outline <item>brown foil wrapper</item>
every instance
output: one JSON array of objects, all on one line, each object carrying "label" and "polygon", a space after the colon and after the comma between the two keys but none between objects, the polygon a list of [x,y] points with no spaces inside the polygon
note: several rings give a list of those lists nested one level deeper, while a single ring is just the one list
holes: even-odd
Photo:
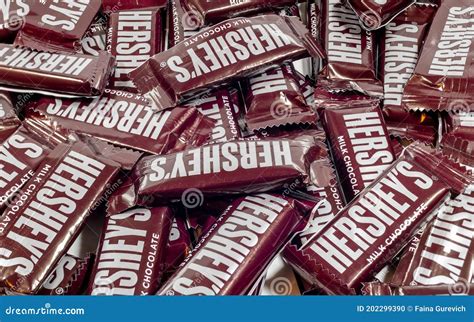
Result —
[{"label": "brown foil wrapper", "polygon": [[359,17],[362,26],[367,30],[376,30],[388,24],[394,18],[416,2],[416,0],[397,0],[375,1],[348,0],[349,4]]},{"label": "brown foil wrapper", "polygon": [[205,0],[182,0],[183,7],[186,11],[186,15],[193,15],[202,20],[205,24],[217,22],[238,16],[245,16],[272,10],[276,7],[282,7],[295,4],[295,0],[251,0],[236,2],[226,0],[212,1],[212,2]]},{"label": "brown foil wrapper", "polygon": [[232,141],[243,138],[243,134],[239,126],[239,121],[241,117],[242,109],[238,100],[237,103],[233,97],[232,92],[227,89],[220,89],[203,95],[195,100],[186,103],[186,106],[196,107],[201,114],[215,122],[213,127],[210,141],[207,143],[215,143]]},{"label": "brown foil wrapper", "polygon": [[415,235],[407,245],[401,252],[399,256],[399,260],[395,270],[389,282],[394,285],[401,285],[408,271],[408,269],[414,259],[415,253],[420,242],[422,235],[426,232],[426,227],[421,227]]},{"label": "brown foil wrapper", "polygon": [[164,7],[167,1],[165,0],[108,0],[102,0],[102,8],[105,13],[112,12],[116,12],[122,10],[138,9],[142,8],[151,7]]},{"label": "brown foil wrapper", "polygon": [[339,180],[347,202],[351,201],[353,198],[380,176],[390,165],[396,159],[379,104],[378,100],[358,100],[360,101],[344,102],[330,101],[318,106],[323,109],[322,121],[328,140],[336,168]]},{"label": "brown foil wrapper", "polygon": [[31,8],[31,4],[23,0],[13,0],[11,1],[3,1],[0,5],[0,42],[4,42],[8,43],[12,42],[16,35],[18,31],[22,28],[25,18],[30,12]]},{"label": "brown foil wrapper", "polygon": [[81,143],[71,145],[61,144],[45,158],[32,178],[25,185],[21,195],[15,204],[9,205],[0,220],[4,229],[0,236],[0,286],[12,292],[30,294],[38,291],[79,232],[82,225],[92,209],[102,196],[107,184],[111,182],[118,172],[119,168],[118,164],[103,157],[99,157],[85,145]]},{"label": "brown foil wrapper", "polygon": [[345,91],[356,90],[367,95],[379,97],[383,95],[383,87],[376,74],[376,60],[375,37],[373,33],[363,30],[355,13],[344,2],[344,0],[323,0],[322,5],[322,26],[319,37],[327,54],[327,61],[319,76],[329,81],[329,89],[332,91]]},{"label": "brown foil wrapper", "polygon": [[9,93],[0,91],[0,142],[4,141],[21,125],[21,121],[19,119],[17,115],[12,101]]},{"label": "brown foil wrapper", "polygon": [[474,35],[474,22],[472,18],[474,11],[474,7],[471,0],[443,0],[435,16],[417,65],[414,74],[405,88],[403,99],[403,103],[406,108],[413,110],[423,110],[465,112],[472,111],[474,104],[473,91],[474,93],[474,84],[473,80],[474,74],[473,67]]},{"label": "brown foil wrapper", "polygon": [[474,141],[461,137],[452,134],[448,134],[443,136],[441,143],[442,149],[445,154],[450,156],[454,160],[463,164],[469,165],[474,167]]},{"label": "brown foil wrapper", "polygon": [[282,195],[261,194],[253,196],[242,197],[233,202],[216,222],[208,233],[202,238],[197,246],[176,272],[160,290],[157,294],[164,295],[244,295],[270,263],[272,259],[286,243],[302,221],[305,208],[296,200]]},{"label": "brown foil wrapper", "polygon": [[101,51],[106,50],[107,32],[107,18],[99,14],[96,19],[89,28],[85,35],[81,40],[82,48],[82,52],[87,55],[99,56]]},{"label": "brown foil wrapper", "polygon": [[285,64],[280,67],[268,70],[264,72],[248,78],[243,83],[247,112],[245,116],[245,120],[248,127],[251,131],[272,127],[293,124],[316,124],[318,117],[308,106],[302,93],[298,82],[294,75],[291,65]]},{"label": "brown foil wrapper", "polygon": [[180,107],[165,111],[158,112],[148,105],[148,101],[141,96],[132,93],[106,89],[103,96],[93,99],[65,99],[45,97],[33,102],[29,107],[34,113],[27,114],[27,118],[36,118],[59,132],[72,131],[93,136],[115,144],[154,154],[161,154],[179,151],[188,148],[202,145],[209,139],[213,125],[212,121],[200,114],[197,109]]},{"label": "brown foil wrapper", "polygon": [[320,47],[309,35],[307,30],[297,17],[283,17],[275,15],[265,15],[251,18],[237,18],[223,22],[202,31],[188,41],[184,41],[169,50],[154,56],[140,67],[133,71],[130,76],[140,92],[146,96],[159,111],[175,106],[180,102],[212,87],[218,84],[223,85],[234,79],[247,76],[255,72],[255,66],[269,66],[281,63],[288,59],[298,59],[309,55],[324,56]]},{"label": "brown foil wrapper", "polygon": [[66,254],[60,260],[53,271],[46,280],[37,294],[40,295],[82,295],[86,286],[85,284],[90,274],[90,268],[94,257],[93,254],[88,254],[83,259],[72,255]]},{"label": "brown foil wrapper", "polygon": [[81,39],[84,37],[100,8],[101,2],[97,0],[64,1],[50,0],[44,0],[40,1],[34,1],[31,5],[31,12],[27,15],[22,28],[15,39],[15,45],[19,46],[23,46],[41,51],[68,51],[75,52],[80,50],[81,44]]},{"label": "brown foil wrapper", "polygon": [[425,113],[416,113],[405,110],[402,105],[403,92],[406,84],[414,72],[419,55],[437,6],[420,3],[412,6],[399,15],[385,27],[380,49],[383,53],[380,60],[381,76],[384,80],[384,115],[390,135],[411,140],[419,140],[434,144],[436,137],[436,124],[431,116]]},{"label": "brown foil wrapper", "polygon": [[469,112],[453,113],[444,113],[442,117],[443,121],[444,132],[467,140],[474,141],[474,111]]},{"label": "brown foil wrapper", "polygon": [[[25,185],[35,174],[36,170],[44,159],[51,151],[50,146],[43,141],[34,134],[23,127],[21,127],[7,138],[2,144],[0,148],[1,152],[0,163],[0,209],[2,209],[13,200],[16,195],[23,193],[22,189]],[[4,232],[4,227],[0,227],[0,233]]]},{"label": "brown foil wrapper", "polygon": [[101,94],[104,90],[113,67],[113,60],[111,56],[103,51],[98,57],[80,54],[63,53],[61,52],[55,53],[36,51],[25,48],[16,48],[11,45],[4,45],[0,44],[0,88],[15,92],[22,92],[46,94],[51,94],[57,96],[93,96]]},{"label": "brown foil wrapper", "polygon": [[170,232],[173,214],[169,206],[151,209],[141,208],[136,208],[120,214],[108,215],[104,227],[88,291],[92,295],[148,295],[156,293],[163,273],[163,263],[165,248]]},{"label": "brown foil wrapper", "polygon": [[179,266],[184,260],[188,256],[192,249],[192,244],[191,237],[186,225],[185,218],[184,218],[178,214],[174,218],[172,224],[171,229],[167,243],[166,247],[165,256],[163,261],[164,265],[165,275],[163,279],[164,283],[177,270]]},{"label": "brown foil wrapper", "polygon": [[138,92],[133,83],[129,78],[128,74],[148,60],[152,56],[162,51],[162,47],[164,34],[163,29],[163,23],[161,13],[161,8],[148,8],[150,9],[131,10],[115,12],[110,15],[107,48],[115,59],[116,65],[108,87],[131,92]]},{"label": "brown foil wrapper", "polygon": [[469,283],[473,272],[472,265],[474,258],[474,184],[470,184],[465,191],[454,199],[449,201],[441,208],[432,224],[427,231],[422,237],[407,270],[404,278],[400,285],[435,285],[463,283]]},{"label": "brown foil wrapper", "polygon": [[195,198],[202,199],[204,195],[209,196],[243,194],[265,192],[280,189],[286,184],[294,184],[295,188],[317,181],[318,177],[318,171],[327,160],[327,151],[324,144],[311,135],[302,135],[296,139],[269,139],[257,141],[239,141],[214,144],[169,155],[145,157],[137,164],[133,178],[134,185],[127,195],[119,196],[128,202],[130,207],[134,205],[156,205],[165,201]]},{"label": "brown foil wrapper", "polygon": [[420,144],[412,144],[406,149],[401,157],[394,163],[375,181],[361,193],[328,224],[318,233],[311,240],[306,246],[298,249],[296,245],[290,246],[296,248],[294,252],[284,252],[285,257],[304,277],[330,294],[355,294],[360,291],[363,282],[369,282],[375,274],[398,253],[422,226],[434,216],[438,207],[451,195],[451,191],[459,194],[473,178],[467,175],[466,169],[446,158],[442,154]]}]

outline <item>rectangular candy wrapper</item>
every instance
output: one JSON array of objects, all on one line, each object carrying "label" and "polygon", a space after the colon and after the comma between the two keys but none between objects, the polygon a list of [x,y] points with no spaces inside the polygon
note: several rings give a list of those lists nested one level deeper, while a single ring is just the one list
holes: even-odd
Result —
[{"label": "rectangular candy wrapper", "polygon": [[162,7],[166,6],[166,0],[118,0],[120,1],[114,0],[102,0],[102,7],[103,11],[107,13],[111,12],[115,12],[123,10],[128,10],[145,8],[150,7]]},{"label": "rectangular candy wrapper", "polygon": [[280,195],[266,194],[238,198],[227,208],[208,233],[202,238],[197,246],[185,260],[178,270],[159,291],[159,295],[242,295],[246,293],[299,226],[307,209],[307,205],[301,204],[297,200]]},{"label": "rectangular candy wrapper", "polygon": [[82,48],[82,53],[88,55],[99,56],[101,51],[106,51],[107,31],[107,19],[99,14],[96,19],[91,25],[85,35],[81,40]]},{"label": "rectangular candy wrapper", "polygon": [[213,196],[264,192],[281,189],[285,184],[292,184],[298,179],[296,186],[302,186],[316,181],[319,175],[318,170],[326,169],[327,153],[326,146],[311,135],[302,135],[294,139],[268,139],[256,141],[237,141],[214,144],[187,150],[174,154],[146,157],[139,161],[132,176],[133,185],[127,194],[118,198],[127,200],[129,208],[135,205],[154,205],[165,200],[184,200],[194,197],[202,198],[204,194]]},{"label": "rectangular candy wrapper", "polygon": [[425,234],[423,234],[405,275],[400,285],[434,285],[464,283],[469,283],[473,272],[472,264],[474,259],[474,183],[467,187],[465,191],[454,199],[448,201],[445,206],[441,208],[433,222]]},{"label": "rectangular candy wrapper", "polygon": [[380,59],[380,70],[384,83],[384,109],[393,109],[402,108],[402,104],[403,92],[406,84],[413,74],[426,36],[430,27],[433,15],[436,10],[435,6],[417,4],[409,8],[397,17],[385,27],[383,37],[381,41],[381,49],[382,55]]},{"label": "rectangular candy wrapper", "polygon": [[367,30],[376,30],[388,24],[393,19],[416,2],[416,0],[380,0],[370,1],[348,0],[349,4],[359,17],[361,25]]},{"label": "rectangular candy wrapper", "polygon": [[31,8],[31,4],[24,0],[10,0],[8,1],[2,1],[0,4],[0,42],[3,43],[4,42],[9,43],[13,41],[17,33],[21,28],[26,17],[30,12]]},{"label": "rectangular candy wrapper", "polygon": [[[424,233],[428,233],[426,227],[422,227],[400,253],[401,254],[397,255],[398,262],[390,280],[390,283],[394,285],[401,285],[404,279],[410,265],[414,258],[417,248]],[[427,226],[431,224],[429,222]]]},{"label": "rectangular candy wrapper", "polygon": [[448,159],[440,153],[420,144],[413,144],[404,150],[402,156],[385,171],[381,176],[362,192],[301,249],[294,245],[290,247],[298,248],[293,252],[284,252],[287,260],[294,265],[304,278],[322,288],[329,294],[349,295],[360,292],[363,282],[371,281],[374,275],[400,251],[421,227],[435,215],[440,205],[451,196],[451,192],[460,194],[473,178],[468,175],[466,169]]},{"label": "rectangular candy wrapper", "polygon": [[169,153],[204,144],[210,137],[213,126],[213,122],[199,113],[197,109],[180,107],[160,112],[153,109],[143,97],[132,93],[106,89],[104,95],[93,99],[65,99],[45,97],[33,102],[29,107],[33,113],[27,114],[27,118],[35,118],[60,132],[65,131],[73,131],[93,136],[115,144],[154,154],[160,154]]},{"label": "rectangular candy wrapper", "polygon": [[113,59],[108,53],[102,52],[96,57],[88,55],[67,53],[60,52],[54,53],[38,51],[25,48],[17,48],[11,45],[0,44],[0,89],[5,89],[9,91],[16,92],[38,93],[42,94],[60,96],[93,96],[100,95],[104,90],[113,67]]},{"label": "rectangular candy wrapper", "polygon": [[351,200],[385,171],[396,158],[392,146],[379,104],[378,100],[361,100],[347,102],[329,101],[318,106],[323,109],[322,116],[322,121],[328,140],[336,168],[339,180],[347,202]]},{"label": "rectangular candy wrapper", "polygon": [[376,74],[376,54],[375,37],[373,33],[363,30],[355,13],[345,4],[344,0],[323,0],[321,13],[322,17],[322,24],[319,37],[327,54],[327,60],[319,75],[323,78],[329,81],[329,89],[332,91],[345,91],[356,90],[364,94],[378,97],[383,95],[383,87]]},{"label": "rectangular candy wrapper", "polygon": [[435,16],[413,76],[406,85],[403,97],[403,103],[406,108],[414,110],[451,111],[465,113],[471,111],[474,105],[474,99],[472,94],[474,90],[473,54],[474,50],[474,6],[471,0],[443,0]]},{"label": "rectangular candy wrapper", "polygon": [[11,97],[9,93],[0,91],[0,142],[4,141],[22,124],[18,117],[15,110]]},{"label": "rectangular candy wrapper", "polygon": [[94,258],[93,254],[88,254],[83,258],[79,258],[73,255],[66,253],[57,264],[55,268],[46,280],[39,291],[36,293],[39,295],[82,295],[86,286],[87,279],[90,274],[90,267]]},{"label": "rectangular candy wrapper", "polygon": [[71,145],[61,144],[45,158],[32,178],[26,183],[20,196],[14,204],[9,205],[0,220],[3,228],[0,234],[0,287],[14,293],[32,294],[38,291],[75,238],[93,206],[99,201],[107,184],[113,180],[120,169],[120,165],[111,160],[98,156],[82,143]]},{"label": "rectangular candy wrapper", "polygon": [[462,112],[456,113],[454,112],[442,114],[443,120],[443,126],[445,133],[456,136],[463,139],[467,140],[474,141],[474,110],[469,112]]},{"label": "rectangular candy wrapper", "polygon": [[128,78],[128,74],[148,60],[152,56],[162,51],[162,47],[164,34],[160,8],[150,8],[138,10],[126,10],[112,13],[109,18],[109,27],[107,43],[107,49],[115,59],[116,65],[110,81],[109,87],[133,92],[137,91],[131,80]]},{"label": "rectangular candy wrapper", "polygon": [[163,278],[163,282],[166,282],[169,278],[177,270],[179,266],[184,260],[188,256],[192,249],[192,244],[191,237],[186,225],[185,218],[177,214],[173,219],[169,236],[166,247],[165,256],[163,263],[165,274]]},{"label": "rectangular candy wrapper", "polygon": [[248,78],[240,84],[243,84],[247,111],[245,117],[246,124],[251,131],[265,128],[274,127],[292,124],[315,124],[318,120],[317,115],[307,104],[290,64],[285,64],[280,67],[268,70],[264,72]]},{"label": "rectangular candy wrapper", "polygon": [[140,208],[132,209],[120,214],[108,215],[104,227],[88,291],[92,295],[150,295],[156,293],[163,273],[163,266],[164,254],[171,228],[173,213],[169,207],[161,207],[152,209]]},{"label": "rectangular candy wrapper", "polygon": [[[45,158],[51,151],[51,146],[46,142],[30,131],[23,127],[21,127],[7,138],[0,146],[0,209],[4,209],[18,193],[22,193],[21,189],[35,174],[36,170]],[[0,233],[4,231],[4,226],[0,226]]]},{"label": "rectangular candy wrapper", "polygon": [[27,15],[22,27],[15,40],[15,45],[22,46],[42,51],[67,51],[76,52],[81,49],[81,40],[84,36],[99,10],[101,1],[97,0],[79,0],[71,1],[43,0],[30,2],[31,4],[30,13]]},{"label": "rectangular candy wrapper", "polygon": [[306,28],[297,17],[283,17],[276,15],[266,15],[250,18],[236,18],[215,25],[202,31],[193,37],[164,52],[154,56],[140,67],[133,71],[130,76],[140,92],[148,98],[159,111],[175,106],[182,101],[209,89],[217,84],[224,85],[230,81],[255,73],[255,66],[265,65],[269,68],[274,64],[278,64],[290,59],[296,59],[310,55],[323,56],[323,52],[315,40],[310,37]]},{"label": "rectangular candy wrapper", "polygon": [[239,101],[236,101],[231,92],[227,89],[222,88],[203,95],[195,100],[187,102],[186,106],[196,107],[199,111],[202,114],[215,122],[212,132],[211,139],[208,143],[216,143],[232,141],[243,138],[244,136],[239,126],[239,121],[243,112]]},{"label": "rectangular candy wrapper", "polygon": [[219,22],[237,16],[244,16],[272,10],[276,7],[282,7],[295,4],[295,0],[255,0],[239,1],[237,2],[229,0],[208,1],[206,0],[180,0],[182,6],[185,11],[185,15],[198,19],[205,24]]}]

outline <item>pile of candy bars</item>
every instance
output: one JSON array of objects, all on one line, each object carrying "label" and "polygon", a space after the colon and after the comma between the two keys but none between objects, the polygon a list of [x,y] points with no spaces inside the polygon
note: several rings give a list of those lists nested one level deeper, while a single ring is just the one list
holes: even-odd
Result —
[{"label": "pile of candy bars", "polygon": [[[474,214],[474,0],[393,0],[377,1],[337,0],[249,0],[245,1],[163,0],[17,0],[0,2],[0,252],[0,294],[179,295],[238,295],[279,294],[348,295],[473,294]],[[76,251],[79,238],[93,247],[85,253]]]}]

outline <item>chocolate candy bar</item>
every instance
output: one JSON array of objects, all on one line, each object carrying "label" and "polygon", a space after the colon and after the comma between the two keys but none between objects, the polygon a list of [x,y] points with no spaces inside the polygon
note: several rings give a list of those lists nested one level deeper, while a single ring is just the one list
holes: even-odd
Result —
[{"label": "chocolate candy bar", "polygon": [[120,214],[108,215],[104,227],[89,287],[88,294],[95,295],[149,295],[157,292],[163,270],[164,253],[171,226],[173,215],[171,209],[166,207],[149,209],[143,208],[133,209]]},{"label": "chocolate candy bar", "polygon": [[416,2],[416,0],[393,0],[371,1],[366,1],[348,0],[348,3],[357,14],[363,27],[367,30],[375,30],[384,26],[410,6]]},{"label": "chocolate candy bar", "polygon": [[386,126],[377,100],[358,101],[346,102],[329,101],[318,106],[324,109],[322,115],[322,122],[326,132],[339,179],[347,202],[351,201],[354,197],[383,173],[396,158],[393,151]]},{"label": "chocolate candy bar", "polygon": [[406,108],[414,110],[448,111],[466,113],[472,110],[474,102],[472,94],[474,90],[473,73],[471,68],[473,61],[472,53],[474,49],[474,22],[472,18],[474,11],[474,6],[470,0],[444,0],[441,4],[435,16],[413,76],[406,85],[403,98],[403,103]]},{"label": "chocolate candy bar", "polygon": [[422,227],[418,231],[405,248],[404,248],[399,256],[398,264],[397,264],[392,276],[389,282],[394,285],[402,285],[403,280],[404,280],[409,267],[414,258],[415,253],[423,234],[427,231],[426,227]]},{"label": "chocolate candy bar", "polygon": [[[35,171],[51,150],[47,143],[23,127],[21,127],[7,138],[0,147],[0,209],[2,209],[19,193],[23,193],[21,190],[30,179],[35,175]],[[0,234],[4,231],[5,227],[0,225]]]},{"label": "chocolate candy bar", "polygon": [[[66,130],[86,134],[103,139],[112,143],[155,154],[169,153],[200,145],[206,142],[210,136],[213,122],[202,115],[195,109],[179,107],[168,111],[156,112],[143,97],[132,93],[107,89],[103,96],[93,99],[64,99],[45,97],[31,103],[30,108],[34,112],[42,114],[46,119],[39,117],[38,119],[59,131]],[[35,114],[28,114],[28,118],[36,118]]]},{"label": "chocolate candy bar", "polygon": [[39,291],[36,293],[39,295],[81,295],[87,278],[93,257],[93,255],[89,254],[83,258],[79,258],[69,254],[65,254],[58,263],[53,271],[46,280]]},{"label": "chocolate candy bar", "polygon": [[128,77],[128,74],[145,62],[152,56],[162,51],[162,39],[164,35],[162,28],[161,8],[150,8],[148,9],[120,11],[111,14],[109,18],[109,27],[107,43],[107,49],[115,59],[116,65],[109,84],[110,87],[131,92],[137,92],[136,88]]},{"label": "chocolate candy bar", "polygon": [[8,43],[14,39],[18,31],[22,28],[25,17],[29,14],[31,9],[31,5],[23,0],[14,0],[10,1],[3,1],[0,5],[0,42],[6,42]]},{"label": "chocolate candy bar", "polygon": [[182,2],[187,13],[199,16],[206,23],[220,21],[238,16],[244,16],[261,12],[267,11],[276,7],[281,7],[289,5],[294,5],[295,1],[293,0],[250,0],[238,2],[226,1],[217,1],[211,2],[204,0],[185,0],[180,2]]},{"label": "chocolate candy bar", "polygon": [[99,157],[81,142],[73,145],[60,145],[44,159],[36,172],[28,182],[16,202],[8,207],[0,219],[3,230],[0,234],[0,287],[8,289],[10,292],[31,294],[39,290],[78,233],[92,206],[96,204],[102,196],[107,184],[114,179],[120,168],[119,164],[103,157]]},{"label": "chocolate candy bar", "polygon": [[217,84],[223,85],[233,79],[246,76],[255,72],[255,66],[278,64],[288,59],[297,59],[311,54],[315,56],[323,54],[318,45],[309,35],[304,25],[295,17],[283,17],[275,15],[265,15],[252,18],[237,18],[223,22],[202,31],[188,41],[184,41],[167,51],[156,55],[131,73],[130,77],[134,82],[140,92],[148,98],[159,111],[175,106],[185,99],[204,91]]},{"label": "chocolate candy bar", "polygon": [[0,142],[5,141],[21,124],[21,122],[17,116],[10,96],[8,92],[4,92],[0,91]]},{"label": "chocolate candy bar", "polygon": [[198,245],[183,263],[178,270],[160,290],[157,294],[164,295],[244,295],[261,274],[298,226],[302,219],[302,214],[308,209],[301,205],[294,199],[279,195],[261,194],[253,196],[242,197],[233,202],[229,208],[224,212],[211,229],[201,240]]},{"label": "chocolate candy bar", "polygon": [[68,51],[75,52],[80,50],[81,40],[89,28],[93,20],[100,8],[100,1],[94,0],[61,1],[55,0],[43,0],[40,2],[33,2],[31,6],[31,12],[27,15],[23,26],[15,40],[15,45],[27,47],[41,51]]},{"label": "chocolate candy bar", "polygon": [[474,184],[470,184],[465,191],[454,199],[449,201],[441,209],[425,234],[423,234],[405,275],[400,285],[426,285],[455,284],[459,282],[466,282],[470,281],[473,272],[472,268],[474,243]]},{"label": "chocolate candy bar", "polygon": [[107,13],[111,12],[115,12],[123,10],[137,9],[149,7],[164,7],[166,4],[166,0],[119,0],[121,1],[113,0],[102,0],[102,9]]},{"label": "chocolate candy bar", "polygon": [[96,19],[91,25],[85,35],[81,41],[82,49],[82,53],[88,55],[99,56],[100,52],[106,50],[107,32],[107,22],[106,18],[99,14]]},{"label": "chocolate candy bar", "polygon": [[330,85],[330,89],[334,91],[346,90],[344,91],[356,90],[367,95],[374,96],[382,96],[383,92],[382,83],[376,78],[375,49],[375,38],[373,33],[363,30],[355,13],[345,4],[344,0],[323,0],[322,11],[322,26],[319,37],[327,54],[327,61],[319,76],[328,80]]},{"label": "chocolate candy bar", "polygon": [[381,72],[384,82],[384,109],[401,109],[403,93],[406,84],[414,72],[423,43],[432,21],[432,17],[436,10],[435,6],[417,4],[406,10],[386,26],[384,30],[384,35],[381,41],[381,50],[382,54],[380,61]]},{"label": "chocolate candy bar", "polygon": [[88,55],[64,53],[54,53],[37,51],[25,48],[17,48],[11,45],[0,44],[0,88],[15,92],[23,92],[36,93],[66,96],[93,96],[101,94],[104,90],[113,66],[113,60],[111,56],[103,51],[98,57]]},{"label": "chocolate candy bar", "polygon": [[298,261],[293,261],[288,258],[309,281],[316,284],[330,294],[356,294],[362,287],[361,283],[370,281],[373,275],[394,257],[416,232],[423,225],[435,215],[439,206],[454,193],[460,193],[473,178],[467,175],[467,170],[449,160],[440,153],[419,144],[412,144],[406,149],[401,157],[388,168],[386,172],[361,193],[329,223],[302,248],[297,249],[292,253],[299,252]]},{"label": "chocolate candy bar", "polygon": [[166,247],[165,256],[163,263],[165,274],[163,278],[164,283],[174,273],[182,262],[190,253],[192,248],[192,244],[191,237],[186,226],[186,223],[184,218],[178,215],[174,217]]},{"label": "chocolate candy bar", "polygon": [[230,91],[226,89],[220,89],[204,95],[192,101],[186,103],[186,106],[195,106],[202,114],[215,122],[212,131],[211,140],[207,143],[214,143],[225,142],[243,138],[243,134],[238,124],[242,112],[238,102],[235,102]]},{"label": "chocolate candy bar", "polygon": [[245,120],[248,127],[252,131],[265,128],[293,124],[315,124],[318,120],[317,116],[308,106],[300,90],[300,86],[294,75],[292,68],[289,64],[285,64],[280,67],[268,70],[264,72],[251,77],[243,82],[247,112],[245,116]]},{"label": "chocolate candy bar", "polygon": [[209,195],[221,195],[253,193],[270,191],[282,188],[284,184],[292,184],[302,186],[316,180],[321,161],[325,160],[327,154],[325,145],[310,135],[303,135],[295,139],[269,139],[257,141],[239,141],[214,144],[169,155],[145,157],[137,164],[133,179],[134,185],[132,194],[126,197],[130,207],[136,204],[141,205],[158,204],[163,201],[178,200],[184,200],[193,196],[202,199],[204,194]]}]

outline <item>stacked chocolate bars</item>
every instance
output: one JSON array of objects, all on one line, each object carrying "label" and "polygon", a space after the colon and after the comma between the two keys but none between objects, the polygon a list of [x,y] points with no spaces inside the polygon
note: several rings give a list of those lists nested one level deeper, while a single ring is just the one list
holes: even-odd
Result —
[{"label": "stacked chocolate bars", "polygon": [[[372,2],[351,0],[260,0],[238,1],[173,0],[67,0],[14,1],[0,3],[0,208],[0,294],[179,295],[245,295],[268,294],[268,284],[281,294],[389,295],[472,294],[474,256],[474,2],[470,0],[393,0]],[[287,282],[285,293],[277,282]]]}]

